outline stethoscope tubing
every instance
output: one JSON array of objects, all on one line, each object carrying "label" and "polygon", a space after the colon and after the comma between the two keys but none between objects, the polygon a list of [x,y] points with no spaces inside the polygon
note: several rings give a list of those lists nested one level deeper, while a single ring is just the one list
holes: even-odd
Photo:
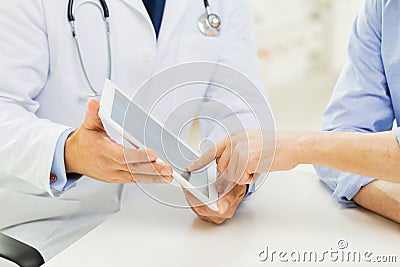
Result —
[{"label": "stethoscope tubing", "polygon": [[[67,15],[69,23],[70,22],[75,21],[74,6],[75,1],[73,0],[69,0],[68,5]],[[109,9],[107,4],[105,0],[98,0],[101,6],[102,11],[103,13],[103,17],[105,18],[109,18]],[[86,3],[87,2],[83,2],[82,4]]]},{"label": "stethoscope tubing", "polygon": [[[87,82],[90,90],[93,94],[89,94],[89,97],[98,97],[102,95],[99,92],[95,90],[94,86],[91,81],[85,65],[75,26],[76,26],[76,18],[75,13],[82,5],[87,4],[92,4],[96,6],[102,12],[103,16],[104,23],[106,28],[107,42],[108,73],[107,78],[111,80],[112,74],[112,62],[111,39],[111,34],[109,18],[110,16],[109,9],[106,0],[98,0],[97,2],[87,1],[82,2],[77,6],[74,5],[75,1],[73,0],[69,0],[67,10],[67,18],[71,28],[71,32],[73,37],[82,71]],[[208,0],[203,0],[204,5],[205,9],[205,14],[202,15],[199,20],[199,27],[201,32],[205,35],[214,36],[218,35],[220,28],[221,20],[219,16],[212,13],[209,2]],[[211,18],[217,19],[217,27],[210,22]],[[204,23],[208,26],[206,26],[201,23]]]},{"label": "stethoscope tubing", "polygon": [[90,79],[84,62],[83,57],[78,38],[78,35],[75,28],[76,21],[75,20],[75,11],[79,9],[82,5],[87,4],[91,4],[96,6],[102,13],[105,26],[107,43],[107,57],[108,61],[107,78],[111,80],[112,74],[112,63],[111,40],[111,32],[109,18],[109,10],[105,0],[97,0],[100,4],[90,1],[81,2],[77,7],[74,7],[74,0],[69,0],[68,7],[68,18],[71,28],[72,35],[73,37],[82,71],[87,82],[90,90],[92,93],[87,96],[92,97],[100,97],[101,95],[94,87],[94,86]]}]

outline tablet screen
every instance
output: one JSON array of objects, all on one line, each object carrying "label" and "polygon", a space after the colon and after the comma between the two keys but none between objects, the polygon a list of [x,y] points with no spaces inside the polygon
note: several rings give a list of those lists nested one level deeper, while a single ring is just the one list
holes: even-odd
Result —
[{"label": "tablet screen", "polygon": [[[115,93],[112,107],[111,118],[127,132],[132,136],[136,138],[140,143],[146,147],[157,151],[159,158],[163,161],[171,165],[177,173],[181,174],[182,177],[186,178],[184,174],[187,167],[199,156],[182,141],[173,134],[163,127],[156,121],[152,117],[147,115],[141,108],[127,98],[117,90],[114,90]],[[188,179],[188,181],[208,198],[209,197],[208,182],[208,172],[206,168],[203,171],[192,173]]]}]

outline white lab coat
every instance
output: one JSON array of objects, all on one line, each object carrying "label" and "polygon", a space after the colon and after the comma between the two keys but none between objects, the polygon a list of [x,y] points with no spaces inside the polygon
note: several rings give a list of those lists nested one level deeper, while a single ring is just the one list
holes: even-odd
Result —
[{"label": "white lab coat", "polygon": [[[89,92],[79,62],[66,15],[67,0],[0,0],[0,199],[0,230],[36,246],[48,259],[110,215],[120,210],[123,186],[102,183],[86,177],[82,178],[75,187],[66,192],[53,196],[49,183],[49,176],[56,143],[61,133],[68,128],[79,126],[85,114],[87,99],[82,99],[81,95]],[[113,63],[112,80],[130,95],[144,81],[158,71],[179,63],[194,61],[208,61],[224,63],[243,72],[257,83],[261,85],[255,45],[251,37],[252,25],[251,13],[245,0],[210,1],[213,11],[221,16],[223,22],[220,37],[204,37],[197,28],[197,19],[204,11],[202,0],[167,0],[160,35],[157,43],[152,24],[141,0],[107,0],[110,10],[111,35]],[[90,5],[84,5],[76,15],[78,32],[87,70],[97,89],[101,88],[106,74],[107,64],[106,40],[102,18],[97,9]],[[127,194],[131,200],[137,192],[131,188]]]}]

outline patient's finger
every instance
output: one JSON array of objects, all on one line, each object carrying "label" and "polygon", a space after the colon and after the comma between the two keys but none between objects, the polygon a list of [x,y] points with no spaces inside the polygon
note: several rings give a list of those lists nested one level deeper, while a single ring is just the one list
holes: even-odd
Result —
[{"label": "patient's finger", "polygon": [[231,191],[236,185],[236,183],[231,182],[225,179],[220,179],[217,183],[217,191],[219,195],[219,198],[223,197],[227,194],[231,192]]},{"label": "patient's finger", "polygon": [[215,146],[209,150],[196,160],[186,169],[190,172],[192,172],[200,169],[207,165],[217,158],[219,158],[226,148],[228,143],[229,143],[229,139],[227,138],[226,138]]},{"label": "patient's finger", "polygon": [[218,161],[217,170],[219,173],[223,173],[227,171],[227,167],[230,161],[232,156],[232,152],[233,148],[230,142],[229,142],[218,158]]}]

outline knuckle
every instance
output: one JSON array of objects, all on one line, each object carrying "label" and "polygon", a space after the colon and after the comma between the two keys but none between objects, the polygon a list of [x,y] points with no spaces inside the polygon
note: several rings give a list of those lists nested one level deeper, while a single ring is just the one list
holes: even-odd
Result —
[{"label": "knuckle", "polygon": [[249,145],[247,141],[243,142],[236,143],[238,144],[235,146],[236,152],[238,149],[239,153],[241,150],[242,152],[244,151],[248,151]]},{"label": "knuckle", "polygon": [[131,175],[132,174],[139,172],[138,171],[138,166],[135,164],[130,164],[128,165],[128,169]]},{"label": "knuckle", "polygon": [[241,155],[241,152],[244,151],[243,146],[242,144],[239,144],[233,147],[233,152],[234,154]]},{"label": "knuckle", "polygon": [[125,182],[130,183],[136,183],[136,179],[135,179],[134,175],[133,175],[130,173],[128,173],[125,178]]},{"label": "knuckle", "polygon": [[116,162],[122,165],[126,164],[125,156],[123,152],[117,152],[116,154],[115,152],[114,158]]}]

